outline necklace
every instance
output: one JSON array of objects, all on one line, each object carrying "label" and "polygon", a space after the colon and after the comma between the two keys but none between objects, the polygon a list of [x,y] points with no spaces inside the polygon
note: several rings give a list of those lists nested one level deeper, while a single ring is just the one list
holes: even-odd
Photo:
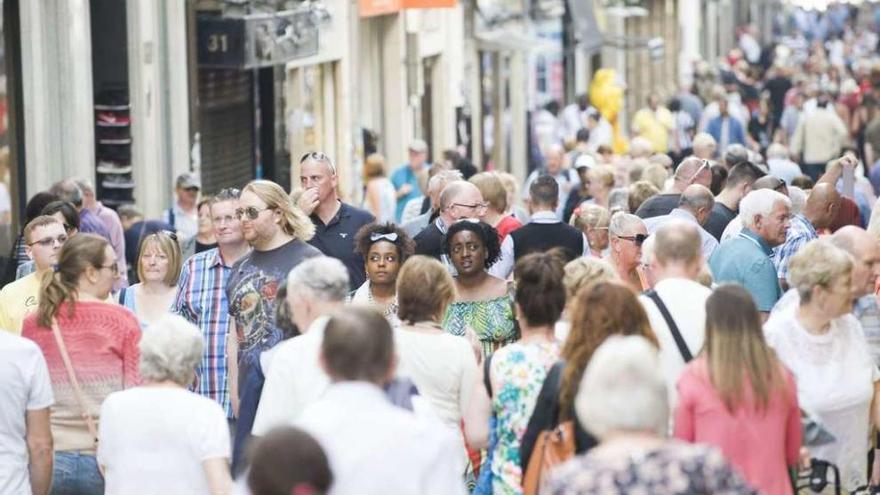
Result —
[{"label": "necklace", "polygon": [[[383,306],[383,316],[396,315],[398,308],[396,292],[392,300],[388,304]],[[372,292],[372,288],[373,287],[369,286],[367,292],[368,301],[371,305],[382,306],[375,301]]]}]

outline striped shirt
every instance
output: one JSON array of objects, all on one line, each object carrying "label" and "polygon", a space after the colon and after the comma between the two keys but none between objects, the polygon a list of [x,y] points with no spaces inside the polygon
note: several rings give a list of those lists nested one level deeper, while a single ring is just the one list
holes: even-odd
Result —
[{"label": "striped shirt", "polygon": [[231,271],[231,265],[225,264],[217,248],[193,255],[184,263],[178,283],[178,293],[171,312],[178,314],[199,327],[203,335],[204,345],[203,358],[197,369],[197,375],[194,392],[217,401],[225,410],[228,417],[232,417],[227,378],[226,349],[226,338],[231,322],[226,294],[226,287]]}]

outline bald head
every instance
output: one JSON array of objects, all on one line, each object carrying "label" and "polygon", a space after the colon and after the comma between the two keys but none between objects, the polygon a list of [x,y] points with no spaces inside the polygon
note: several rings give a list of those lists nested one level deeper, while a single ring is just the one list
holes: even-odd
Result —
[{"label": "bald head", "polygon": [[876,238],[860,227],[849,225],[838,229],[831,237],[831,243],[849,253],[853,258],[854,263],[851,277],[853,293],[853,297],[858,298],[873,293],[877,278],[880,273],[880,244]]},{"label": "bald head", "polygon": [[829,227],[836,217],[840,204],[840,195],[833,184],[821,183],[814,186],[807,198],[803,211],[803,215],[808,218],[815,228],[820,229]]},{"label": "bald head", "polygon": [[712,193],[707,187],[697,184],[692,184],[683,191],[679,201],[678,207],[689,212],[695,216],[698,222],[702,225],[707,222],[714,205],[715,199]]},{"label": "bald head", "polygon": [[440,195],[440,207],[441,215],[446,223],[450,224],[463,218],[471,218],[482,217],[486,210],[482,209],[483,199],[479,189],[471,183],[466,181],[453,181],[444,188]]},{"label": "bald head", "polygon": [[787,187],[784,181],[772,175],[766,175],[761,177],[754,182],[752,189],[756,190],[763,189],[770,189],[779,192],[787,197],[788,193]]},{"label": "bald head", "polygon": [[707,188],[711,185],[712,177],[712,173],[708,161],[692,156],[683,160],[678,166],[675,171],[673,188],[674,192],[682,193],[690,184],[700,184]]}]

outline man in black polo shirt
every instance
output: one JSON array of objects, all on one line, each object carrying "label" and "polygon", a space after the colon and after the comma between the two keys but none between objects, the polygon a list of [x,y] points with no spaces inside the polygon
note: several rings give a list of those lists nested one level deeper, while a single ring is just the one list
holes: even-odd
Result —
[{"label": "man in black polo shirt", "polygon": [[640,218],[645,219],[669,214],[673,209],[677,208],[682,193],[690,184],[698,184],[710,189],[712,178],[712,173],[710,169],[710,163],[706,160],[691,156],[681,161],[675,171],[672,187],[667,192],[653,196],[644,202],[635,213]]},{"label": "man in black polo shirt", "polygon": [[298,202],[300,209],[309,216],[315,226],[315,236],[308,242],[327,256],[339,259],[347,268],[352,289],[358,288],[366,279],[363,256],[355,253],[354,246],[355,235],[361,227],[374,221],[373,215],[366,211],[342,202],[337,191],[338,180],[335,167],[330,158],[324,153],[317,152],[304,155],[300,163],[300,182],[304,191]]},{"label": "man in black polo shirt", "polygon": [[569,260],[582,256],[589,255],[589,246],[586,236],[579,230],[560,221],[555,214],[559,199],[558,182],[551,176],[545,175],[534,178],[529,187],[529,205],[531,216],[530,222],[509,234],[502,242],[500,259],[490,267],[489,273],[505,280],[510,274],[517,260],[524,255],[534,252],[542,252],[555,248],[562,248]]}]

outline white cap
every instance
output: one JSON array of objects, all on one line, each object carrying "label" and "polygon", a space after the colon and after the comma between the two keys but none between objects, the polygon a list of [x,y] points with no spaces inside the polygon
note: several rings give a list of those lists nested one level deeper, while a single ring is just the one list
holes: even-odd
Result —
[{"label": "white cap", "polygon": [[589,168],[594,168],[597,164],[595,158],[591,155],[586,153],[582,153],[576,159],[574,168],[577,169],[584,167]]}]

